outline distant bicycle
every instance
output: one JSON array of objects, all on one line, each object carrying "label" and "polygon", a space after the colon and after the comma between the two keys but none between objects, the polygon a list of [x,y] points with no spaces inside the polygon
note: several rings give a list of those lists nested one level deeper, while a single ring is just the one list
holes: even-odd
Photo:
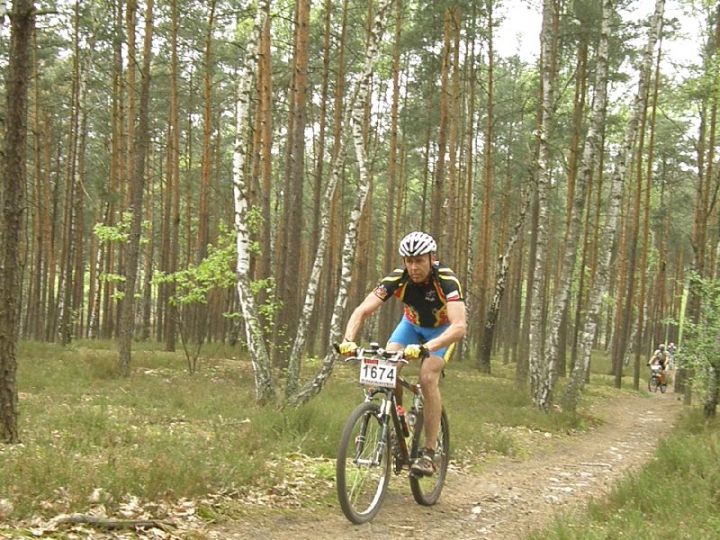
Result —
[{"label": "distant bicycle", "polygon": [[[361,524],[372,520],[380,509],[389,481],[391,467],[395,475],[410,469],[411,464],[420,454],[423,447],[423,398],[420,385],[409,383],[399,376],[398,367],[408,363],[403,357],[403,351],[391,352],[380,348],[377,343],[371,343],[368,348],[359,348],[354,357],[348,358],[346,362],[356,361],[360,364],[360,384],[364,385],[365,399],[350,415],[343,429],[336,465],[336,481],[338,498],[344,515],[353,523]],[[410,473],[409,480],[412,493],[417,503],[428,506],[436,504],[444,485],[449,461],[449,429],[447,416],[443,408],[435,455],[436,471],[433,476],[420,476]],[[399,385],[413,393],[413,403],[406,415],[399,414],[394,389]]]},{"label": "distant bicycle", "polygon": [[667,385],[665,377],[663,373],[662,366],[655,364],[650,366],[651,371],[650,378],[648,381],[648,390],[651,392],[657,392],[659,388],[661,393],[666,393]]}]

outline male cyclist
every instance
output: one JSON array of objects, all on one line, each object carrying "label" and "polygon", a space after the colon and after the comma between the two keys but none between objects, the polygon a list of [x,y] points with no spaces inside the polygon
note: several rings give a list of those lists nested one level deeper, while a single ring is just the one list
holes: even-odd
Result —
[{"label": "male cyclist", "polygon": [[452,270],[438,262],[435,256],[437,245],[431,236],[422,232],[413,232],[403,237],[398,250],[404,261],[404,267],[395,270],[381,281],[376,287],[353,312],[348,321],[340,351],[343,355],[353,355],[357,347],[354,341],[365,319],[375,312],[389,298],[394,295],[404,303],[404,315],[388,340],[387,350],[396,351],[404,349],[405,359],[423,359],[420,371],[420,382],[424,398],[424,416],[425,448],[420,456],[411,466],[411,471],[416,474],[430,476],[436,471],[434,457],[439,430],[442,407],[439,380],[445,364],[451,356],[455,343],[464,337],[466,330],[466,317],[464,300],[459,282]]},{"label": "male cyclist", "polygon": [[668,356],[665,350],[665,345],[661,343],[658,347],[654,352],[647,364],[651,366],[655,365],[660,366],[660,383],[665,385],[665,370],[667,369],[668,361]]}]

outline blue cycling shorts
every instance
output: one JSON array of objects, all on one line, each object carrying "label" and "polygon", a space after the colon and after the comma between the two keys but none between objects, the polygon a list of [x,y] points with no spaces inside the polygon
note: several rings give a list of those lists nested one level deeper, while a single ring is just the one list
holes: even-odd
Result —
[{"label": "blue cycling shorts", "polygon": [[[407,318],[403,317],[389,338],[388,343],[400,344],[404,347],[411,344],[423,344],[443,333],[449,326],[448,324],[437,327],[423,327],[412,324]],[[441,357],[448,363],[456,345],[454,343],[449,346],[433,351],[432,355]]]}]

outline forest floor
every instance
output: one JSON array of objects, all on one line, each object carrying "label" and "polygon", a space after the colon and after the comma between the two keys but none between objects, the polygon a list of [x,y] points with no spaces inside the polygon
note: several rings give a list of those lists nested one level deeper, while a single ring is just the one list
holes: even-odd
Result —
[{"label": "forest floor", "polygon": [[[676,420],[683,406],[679,396],[669,389],[667,393],[646,397],[628,394],[609,400],[601,400],[590,413],[603,420],[600,425],[585,432],[550,437],[535,448],[530,456],[520,460],[502,458],[485,465],[478,473],[451,466],[439,504],[432,507],[423,507],[415,504],[404,477],[393,477],[382,510],[371,523],[359,526],[347,522],[337,504],[309,510],[304,506],[268,511],[267,507],[246,508],[241,519],[205,529],[202,537],[217,539],[321,539],[384,537],[389,538],[498,539],[521,538],[550,524],[557,514],[583,509],[588,500],[605,495],[615,482],[651,459],[659,440]],[[311,490],[301,497],[317,497],[319,492]]]},{"label": "forest floor", "polygon": [[519,457],[498,457],[473,463],[451,462],[444,490],[438,503],[432,507],[419,506],[414,502],[405,473],[392,477],[383,506],[374,520],[366,525],[353,525],[343,516],[335,495],[333,460],[311,458],[303,455],[285,456],[267,465],[286,479],[270,489],[249,487],[241,492],[210,495],[202,500],[185,500],[165,514],[173,526],[164,530],[157,528],[104,532],[87,525],[59,526],[56,520],[16,536],[8,529],[0,528],[0,538],[27,538],[27,532],[42,538],[195,539],[225,540],[230,539],[359,539],[368,537],[441,539],[520,539],[551,524],[555,516],[582,510],[590,499],[603,497],[616,482],[651,459],[659,441],[675,422],[682,408],[680,396],[669,389],[666,394],[643,395],[623,392],[609,399],[597,399],[587,413],[601,421],[593,428],[565,434],[533,433],[527,452]]}]

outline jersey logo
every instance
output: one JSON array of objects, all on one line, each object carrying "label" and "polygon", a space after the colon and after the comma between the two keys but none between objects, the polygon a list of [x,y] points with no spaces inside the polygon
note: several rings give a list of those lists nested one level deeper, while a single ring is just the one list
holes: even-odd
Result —
[{"label": "jersey logo", "polygon": [[388,292],[385,286],[381,284],[381,285],[377,286],[374,292],[374,293],[379,299],[384,300],[388,297]]},{"label": "jersey logo", "polygon": [[437,298],[436,293],[434,289],[430,289],[425,292],[425,301],[430,302],[435,302]]}]

